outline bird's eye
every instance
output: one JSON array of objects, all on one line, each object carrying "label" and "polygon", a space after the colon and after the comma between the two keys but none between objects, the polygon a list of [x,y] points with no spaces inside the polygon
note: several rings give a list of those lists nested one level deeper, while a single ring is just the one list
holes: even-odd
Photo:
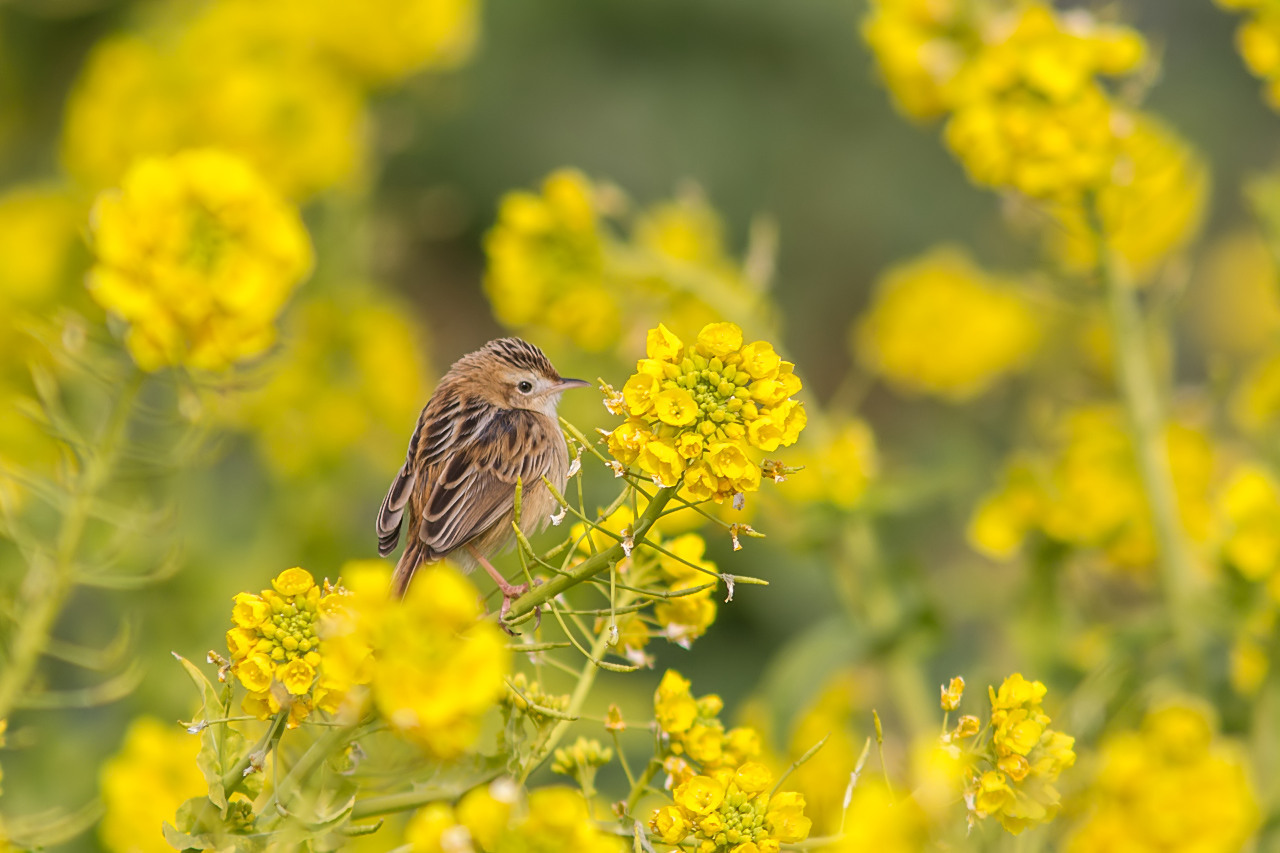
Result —
[{"label": "bird's eye", "polygon": [[518,383],[517,387],[520,392],[527,394],[531,392],[533,388],[533,383],[528,380],[523,380]]}]

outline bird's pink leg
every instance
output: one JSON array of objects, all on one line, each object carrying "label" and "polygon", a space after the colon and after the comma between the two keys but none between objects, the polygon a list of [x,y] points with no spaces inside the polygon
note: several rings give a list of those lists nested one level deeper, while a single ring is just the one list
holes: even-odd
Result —
[{"label": "bird's pink leg", "polygon": [[[469,552],[493,579],[503,595],[503,600],[499,616],[499,624],[508,633],[514,635],[515,633],[507,624],[505,617],[511,606],[511,602],[529,590],[529,584],[514,585],[509,583],[472,544],[468,543],[465,546]],[[541,617],[540,610],[535,609],[535,613],[539,626]]]}]

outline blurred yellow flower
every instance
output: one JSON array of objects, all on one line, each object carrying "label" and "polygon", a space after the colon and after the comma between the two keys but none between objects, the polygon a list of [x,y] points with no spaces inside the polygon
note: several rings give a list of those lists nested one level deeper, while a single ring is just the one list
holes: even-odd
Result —
[{"label": "blurred yellow flower", "polygon": [[1019,291],[1017,281],[994,276],[979,269],[961,250],[944,247],[891,269],[878,280],[870,308],[854,327],[855,352],[862,364],[904,391],[933,394],[954,401],[965,401],[985,392],[1005,374],[1025,369],[1039,345],[1042,333],[1040,318]]},{"label": "blurred yellow flower", "polygon": [[406,830],[406,839],[415,853],[462,853],[468,851],[570,851],[585,853],[621,853],[628,848],[622,839],[603,831],[595,824],[587,801],[579,791],[559,786],[541,788],[530,791],[522,808],[516,808],[520,791],[511,780],[501,779],[486,788],[476,789],[466,794],[454,809],[443,803],[432,803],[415,814]]},{"label": "blurred yellow flower", "polygon": [[795,443],[808,418],[802,405],[790,398],[803,387],[790,362],[763,357],[773,348],[764,341],[743,346],[742,330],[733,323],[706,324],[693,344],[687,346],[663,324],[649,332],[646,359],[641,359],[621,394],[631,417],[608,436],[609,451],[624,465],[635,464],[661,487],[681,484],[688,499],[721,501],[737,493],[759,490],[761,470],[748,454],[750,446],[768,451]]},{"label": "blurred yellow flower", "polygon": [[965,32],[964,21],[965,4],[956,0],[872,0],[869,13],[862,24],[862,36],[872,51],[878,70],[898,109],[908,117],[919,120],[934,118],[943,115],[950,105],[948,90],[969,55],[972,33]]},{"label": "blurred yellow flower", "polygon": [[1198,340],[1211,352],[1239,356],[1256,356],[1266,350],[1280,335],[1280,277],[1277,273],[1276,260],[1262,236],[1253,230],[1236,230],[1215,239],[1201,256],[1188,289],[1186,316]]},{"label": "blurred yellow flower", "polygon": [[541,195],[513,191],[502,199],[497,223],[485,237],[485,249],[490,261],[483,285],[499,323],[517,329],[533,325],[549,327],[572,340],[579,347],[596,353],[615,344],[621,323],[616,297],[606,288],[604,254],[594,187],[582,173],[564,168],[545,178]]},{"label": "blurred yellow flower", "polygon": [[1263,0],[1217,0],[1218,5],[1229,10],[1241,10],[1248,13],[1236,31],[1236,47],[1250,71],[1265,82],[1265,95],[1267,102],[1273,109],[1280,110],[1280,11],[1274,3]]},{"label": "blurred yellow flower", "polygon": [[251,431],[270,470],[282,476],[294,478],[331,471],[346,461],[388,469],[402,452],[400,436],[414,421],[429,391],[422,352],[423,333],[410,322],[411,311],[372,287],[348,286],[333,294],[308,299],[292,310],[283,330],[281,353],[267,365],[268,375],[263,386],[239,392],[219,402],[219,414],[233,426]]},{"label": "blurred yellow flower", "polygon": [[102,764],[100,783],[104,812],[98,831],[99,840],[110,853],[162,853],[173,850],[162,835],[162,822],[173,822],[178,807],[187,799],[207,793],[208,787],[196,761],[201,738],[190,735],[176,725],[145,716],[132,720],[119,753]]},{"label": "blurred yellow flower", "polygon": [[824,501],[844,510],[853,509],[861,503],[868,487],[878,472],[878,457],[874,433],[866,422],[856,417],[839,416],[822,418],[808,428],[813,434],[807,436],[805,444],[784,458],[789,466],[802,466],[803,470],[787,476],[780,494],[799,503]]},{"label": "blurred yellow flower", "polygon": [[[970,521],[968,533],[971,545],[994,558],[1007,558],[1016,552],[1028,532],[1039,529],[1053,540],[1085,549],[1101,549],[1116,567],[1146,571],[1155,561],[1156,547],[1149,509],[1139,475],[1123,412],[1114,405],[1093,405],[1067,412],[1056,425],[1051,449],[1046,454],[1018,454],[1007,465],[1000,486],[980,503]],[[1170,423],[1165,434],[1182,523],[1192,542],[1207,543],[1215,528],[1211,494],[1216,466],[1212,443],[1203,431],[1185,424]]]},{"label": "blurred yellow flower", "polygon": [[362,158],[363,99],[356,88],[319,58],[298,22],[312,19],[312,11],[243,0],[224,0],[206,5],[174,31],[155,26],[144,34],[108,38],[94,47],[68,101],[62,141],[62,161],[69,172],[92,190],[113,185],[137,159],[170,154],[192,146],[213,146],[229,150],[251,163],[280,193],[299,199],[353,178]]},{"label": "blurred yellow flower", "polygon": [[928,849],[928,834],[926,816],[913,798],[896,797],[877,779],[862,779],[854,789],[845,818],[845,831],[830,849],[834,853],[862,853],[867,850],[882,853],[915,853]]},{"label": "blurred yellow flower", "polygon": [[1269,472],[1260,466],[1246,463],[1237,467],[1227,481],[1218,500],[1222,524],[1222,555],[1246,580],[1266,583],[1274,600],[1280,604],[1280,486]]},{"label": "blurred yellow flower", "polygon": [[814,833],[819,836],[835,834],[843,823],[852,828],[851,815],[845,816],[843,799],[862,747],[862,739],[855,736],[854,717],[863,710],[856,704],[860,692],[852,671],[842,670],[831,675],[815,698],[803,708],[794,723],[787,741],[787,751],[779,763],[797,760],[823,739],[828,738],[822,748],[788,777],[788,785],[803,795],[806,803],[806,814],[813,822]]},{"label": "blurred yellow flower", "polygon": [[1136,30],[1097,23],[1085,10],[1073,10],[1069,22],[1058,16],[1050,5],[1029,1],[984,23],[981,46],[958,73],[951,93],[952,116],[945,129],[945,141],[976,183],[1015,190],[1034,198],[1070,198],[1108,182],[1116,159],[1118,138],[1125,132],[1125,116],[1094,77],[1098,74],[1117,75],[1131,72],[1144,58],[1145,44]]},{"label": "blurred yellow flower", "polygon": [[445,564],[421,567],[404,600],[390,600],[387,567],[379,561],[349,564],[343,572],[352,592],[340,613],[326,621],[324,653],[340,672],[366,673],[373,704],[392,729],[421,746],[430,755],[444,759],[455,758],[470,748],[480,733],[481,718],[508,692],[505,682],[512,662],[503,632],[491,621],[480,621],[483,612],[477,590],[455,569]]},{"label": "blurred yellow flower", "polygon": [[[1140,114],[1135,116],[1132,131],[1119,138],[1112,178],[1099,188],[1095,202],[1100,226],[1112,252],[1126,265],[1130,274],[1139,282],[1149,277],[1164,259],[1185,245],[1196,234],[1202,220],[1209,189],[1208,167],[1194,150],[1176,134],[1151,117]],[[1053,223],[1046,231],[1049,248],[1068,268],[1083,271],[1094,270],[1098,264],[1096,240],[1082,201],[1078,199],[1052,206]]]},{"label": "blurred yellow flower", "polygon": [[150,372],[171,364],[218,372],[262,353],[275,341],[275,320],[297,284],[308,274],[313,259],[309,239],[296,210],[274,194],[244,162],[217,150],[193,150],[165,159],[143,160],[125,176],[120,190],[101,194],[94,207],[91,225],[96,262],[86,282],[95,301],[130,324],[125,342],[138,365]]},{"label": "blurred yellow flower", "polygon": [[0,195],[0,309],[7,315],[21,308],[46,309],[63,289],[80,243],[80,229],[85,219],[84,205],[67,189],[55,185],[31,184],[12,188]]},{"label": "blurred yellow flower", "polygon": [[1065,848],[1072,853],[1103,850],[1193,850],[1211,853],[1242,850],[1259,824],[1259,809],[1244,755],[1236,744],[1216,737],[1206,711],[1191,705],[1173,705],[1148,714],[1138,731],[1119,732],[1106,738],[1100,746],[1100,761],[1092,782],[1079,804],[1085,813]]}]

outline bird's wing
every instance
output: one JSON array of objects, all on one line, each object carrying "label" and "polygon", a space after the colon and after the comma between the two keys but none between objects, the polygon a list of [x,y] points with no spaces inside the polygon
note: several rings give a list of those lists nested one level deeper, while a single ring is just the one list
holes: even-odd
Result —
[{"label": "bird's wing", "polygon": [[545,416],[525,410],[488,408],[475,423],[472,429],[458,432],[445,451],[436,454],[422,504],[422,518],[418,533],[421,540],[437,555],[444,555],[491,528],[512,508],[517,479],[528,489],[550,470],[557,441],[564,441],[558,429],[551,429]]},{"label": "bird's wing", "polygon": [[398,542],[403,515],[416,479],[414,462],[426,414],[425,410],[420,416],[409,443],[405,463],[397,474],[379,510],[376,523],[379,556],[386,556],[393,550]]}]

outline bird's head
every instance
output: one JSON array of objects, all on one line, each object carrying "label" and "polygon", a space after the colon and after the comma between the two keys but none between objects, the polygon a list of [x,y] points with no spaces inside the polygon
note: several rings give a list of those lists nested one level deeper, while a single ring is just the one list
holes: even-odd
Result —
[{"label": "bird's head", "polygon": [[540,348],[518,338],[503,338],[490,342],[477,352],[477,378],[482,381],[490,401],[505,408],[539,411],[554,419],[561,393],[570,388],[589,387],[591,383],[583,380],[562,378]]}]

